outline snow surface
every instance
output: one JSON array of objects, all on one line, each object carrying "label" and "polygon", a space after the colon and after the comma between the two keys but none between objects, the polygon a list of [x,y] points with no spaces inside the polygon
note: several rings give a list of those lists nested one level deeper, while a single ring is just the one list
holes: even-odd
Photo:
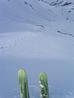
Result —
[{"label": "snow surface", "polygon": [[17,72],[20,67],[24,67],[27,70],[29,78],[29,82],[30,94],[32,98],[35,97],[33,98],[39,97],[38,79],[38,75],[41,71],[45,71],[48,75],[49,83],[49,89],[50,97],[53,98],[74,98],[74,76],[73,78],[74,70],[74,0],[0,0],[0,78],[1,76],[0,85],[0,98],[10,98],[12,95],[12,98],[17,98],[19,97],[17,83],[14,82],[17,81]]}]

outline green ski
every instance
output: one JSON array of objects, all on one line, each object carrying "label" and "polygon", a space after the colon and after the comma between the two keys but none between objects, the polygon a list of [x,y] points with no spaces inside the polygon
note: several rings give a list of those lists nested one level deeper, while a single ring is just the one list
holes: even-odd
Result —
[{"label": "green ski", "polygon": [[29,98],[29,92],[28,88],[28,84],[27,73],[26,72],[23,68],[18,71],[18,76],[20,87],[20,97],[23,98]]},{"label": "green ski", "polygon": [[40,73],[39,77],[40,89],[40,97],[43,98],[49,98],[48,83],[47,74],[45,72],[41,72],[43,73]]}]

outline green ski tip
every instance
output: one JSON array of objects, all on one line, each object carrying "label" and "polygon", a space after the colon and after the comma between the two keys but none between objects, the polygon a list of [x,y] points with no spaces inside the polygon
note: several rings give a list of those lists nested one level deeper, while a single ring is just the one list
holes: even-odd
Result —
[{"label": "green ski tip", "polygon": [[18,76],[20,87],[20,97],[23,98],[29,98],[29,94],[28,85],[27,73],[26,72],[22,67],[18,72]]},{"label": "green ski tip", "polygon": [[23,82],[27,82],[27,75],[26,71],[22,68],[18,71],[18,75],[19,83],[22,84]]},{"label": "green ski tip", "polygon": [[43,98],[49,98],[48,83],[47,74],[45,72],[41,72],[43,73],[40,73],[39,78],[40,90],[40,97]]},{"label": "green ski tip", "polygon": [[39,76],[40,81],[46,81],[47,79],[47,74],[45,72],[41,72]]}]

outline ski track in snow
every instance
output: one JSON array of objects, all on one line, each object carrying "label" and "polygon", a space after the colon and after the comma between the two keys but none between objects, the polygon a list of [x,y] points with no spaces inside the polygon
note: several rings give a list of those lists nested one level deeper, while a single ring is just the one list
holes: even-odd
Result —
[{"label": "ski track in snow", "polygon": [[74,46],[73,43],[74,45],[73,41],[74,39],[70,38],[64,38],[63,40],[63,37],[56,37],[52,35],[48,35],[48,34],[46,35],[39,32],[37,33],[33,32],[35,33],[31,32],[20,32],[22,33],[18,33],[14,34],[16,33],[10,34],[9,32],[8,36],[6,35],[5,37],[5,34],[2,34],[0,41],[0,54],[5,55],[15,55],[16,57],[19,56],[27,58],[26,57],[40,58],[38,57],[43,58],[65,58],[65,59],[67,58],[74,59],[73,56],[74,56],[73,53]]}]

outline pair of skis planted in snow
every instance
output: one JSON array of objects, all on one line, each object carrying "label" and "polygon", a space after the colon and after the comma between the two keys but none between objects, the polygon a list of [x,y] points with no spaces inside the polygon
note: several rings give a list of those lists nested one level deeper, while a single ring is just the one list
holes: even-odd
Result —
[{"label": "pair of skis planted in snow", "polygon": [[[20,69],[18,72],[18,76],[20,87],[20,97],[23,98],[30,98],[29,93],[28,84],[28,80],[26,71],[24,69]],[[49,98],[48,84],[47,75],[45,72],[41,72],[43,73],[40,73],[39,78],[40,92],[40,97],[43,98]]]}]

